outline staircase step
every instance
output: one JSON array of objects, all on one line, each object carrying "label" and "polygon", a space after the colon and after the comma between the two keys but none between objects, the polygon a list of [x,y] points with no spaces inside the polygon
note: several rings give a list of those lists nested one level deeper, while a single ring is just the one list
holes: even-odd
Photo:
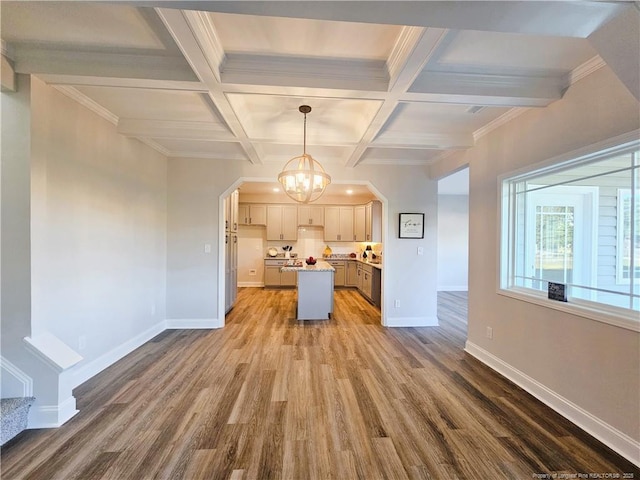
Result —
[{"label": "staircase step", "polygon": [[27,428],[28,412],[31,405],[35,399],[34,397],[19,397],[17,398],[2,398],[0,401],[0,445],[4,445],[8,441]]}]

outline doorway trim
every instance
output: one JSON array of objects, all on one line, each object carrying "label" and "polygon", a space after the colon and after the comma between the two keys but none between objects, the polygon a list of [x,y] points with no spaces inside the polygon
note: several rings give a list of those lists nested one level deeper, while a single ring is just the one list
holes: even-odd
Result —
[{"label": "doorway trim", "polygon": [[[245,182],[267,183],[272,183],[274,178],[256,177],[240,177],[219,195],[218,200],[218,270],[217,274],[218,282],[218,289],[217,296],[218,306],[217,310],[218,322],[218,327],[225,327],[225,293],[226,289],[225,274],[225,250],[224,239],[225,235],[224,220],[224,199]],[[366,186],[377,198],[382,204],[382,245],[388,244],[388,200],[370,181],[358,180],[333,181],[334,184],[349,184]],[[384,254],[382,260],[381,283],[381,322],[382,326],[387,326],[387,320],[385,294],[386,290],[385,259]]]}]

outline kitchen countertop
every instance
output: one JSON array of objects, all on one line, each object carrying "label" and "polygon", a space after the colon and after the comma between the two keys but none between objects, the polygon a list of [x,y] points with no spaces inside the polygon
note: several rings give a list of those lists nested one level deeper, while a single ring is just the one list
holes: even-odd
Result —
[{"label": "kitchen countertop", "polygon": [[281,268],[281,271],[294,271],[298,272],[303,271],[320,272],[335,271],[335,268],[325,261],[319,260],[315,265],[308,265],[302,261],[302,265],[300,266],[286,265]]},{"label": "kitchen countertop", "polygon": [[349,257],[348,255],[346,256],[334,256],[326,258],[325,259],[325,260],[330,261],[353,261],[368,265],[370,265],[374,268],[376,268],[380,270],[382,270],[382,263],[374,263],[366,261],[362,259]]}]

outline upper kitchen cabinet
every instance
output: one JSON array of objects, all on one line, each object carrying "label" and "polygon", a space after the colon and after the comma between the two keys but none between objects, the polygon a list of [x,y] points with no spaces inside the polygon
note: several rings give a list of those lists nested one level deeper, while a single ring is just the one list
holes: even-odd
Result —
[{"label": "upper kitchen cabinet", "polygon": [[254,225],[265,226],[267,223],[267,206],[263,204],[239,204],[238,220],[241,225]]},{"label": "upper kitchen cabinet", "polygon": [[367,209],[365,205],[359,205],[354,207],[354,229],[355,241],[360,242],[366,241],[366,234],[367,236],[366,225]]},{"label": "upper kitchen cabinet", "polygon": [[239,192],[240,191],[236,190],[229,195],[229,196],[225,198],[224,203],[225,225],[225,230],[228,231],[237,232],[238,228],[238,213],[239,206],[238,202],[239,196]]},{"label": "upper kitchen cabinet", "polygon": [[351,206],[333,206],[324,208],[325,219],[324,230],[324,241],[354,241],[354,208]]},{"label": "upper kitchen cabinet", "polygon": [[266,228],[268,241],[296,241],[298,228],[298,207],[294,205],[268,205],[267,208]]},{"label": "upper kitchen cabinet", "polygon": [[298,222],[299,226],[324,226],[324,207],[320,206],[310,206],[307,205],[303,206],[298,206]]},{"label": "upper kitchen cabinet", "polygon": [[364,241],[368,242],[381,243],[382,241],[382,204],[378,201],[371,201],[365,207],[365,237]]},{"label": "upper kitchen cabinet", "polygon": [[355,241],[362,242],[370,242],[379,243],[382,241],[381,228],[382,206],[379,201],[372,201],[365,205],[359,205],[354,208],[354,225]]}]

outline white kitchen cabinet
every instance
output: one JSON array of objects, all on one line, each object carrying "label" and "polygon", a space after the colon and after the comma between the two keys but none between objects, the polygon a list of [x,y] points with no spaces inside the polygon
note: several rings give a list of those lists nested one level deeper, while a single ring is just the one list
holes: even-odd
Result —
[{"label": "white kitchen cabinet", "polygon": [[354,227],[355,241],[362,242],[367,241],[367,232],[366,228],[367,224],[367,207],[364,205],[359,205],[354,207]]},{"label": "white kitchen cabinet", "polygon": [[342,287],[346,285],[346,279],[345,260],[331,260],[327,259],[326,261],[335,269],[334,282],[334,287]]},{"label": "white kitchen cabinet", "polygon": [[354,241],[354,227],[353,223],[354,219],[354,208],[351,206],[332,206],[324,208],[325,215],[324,238],[325,241]]},{"label": "white kitchen cabinet", "polygon": [[358,262],[357,267],[357,286],[359,291],[365,298],[378,307],[381,307],[381,273],[379,269],[363,263]]},{"label": "white kitchen cabinet", "polygon": [[237,274],[238,240],[237,233],[229,232],[225,234],[225,312],[229,312],[234,305],[237,298]]},{"label": "white kitchen cabinet", "polygon": [[237,189],[229,195],[229,196],[225,198],[224,203],[225,225],[225,230],[227,231],[238,232],[238,203],[239,193]]},{"label": "white kitchen cabinet", "polygon": [[365,237],[364,241],[369,242],[378,243],[382,242],[382,204],[378,201],[371,201],[365,207]]},{"label": "white kitchen cabinet", "polygon": [[286,260],[282,259],[267,259],[265,262],[264,272],[265,270],[264,283],[265,287],[295,287],[297,283],[297,273],[294,271],[289,271],[281,272],[281,268],[285,265]]},{"label": "white kitchen cabinet", "polygon": [[324,226],[324,207],[320,206],[313,206],[306,205],[302,206],[298,206],[298,226]]},{"label": "white kitchen cabinet", "polygon": [[267,206],[263,204],[239,204],[238,222],[243,225],[252,225],[265,226],[267,223]]},{"label": "white kitchen cabinet", "polygon": [[346,261],[346,275],[345,286],[358,286],[357,266],[358,266],[356,261]]},{"label": "white kitchen cabinet", "polygon": [[298,228],[297,215],[298,215],[297,206],[293,205],[267,205],[267,213],[266,231],[268,241],[296,241]]}]

